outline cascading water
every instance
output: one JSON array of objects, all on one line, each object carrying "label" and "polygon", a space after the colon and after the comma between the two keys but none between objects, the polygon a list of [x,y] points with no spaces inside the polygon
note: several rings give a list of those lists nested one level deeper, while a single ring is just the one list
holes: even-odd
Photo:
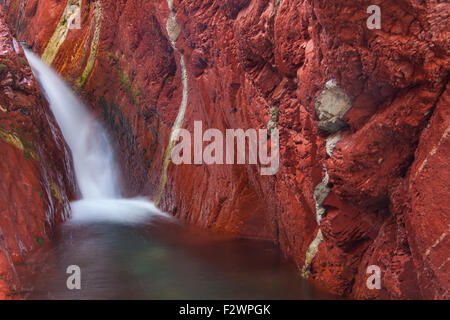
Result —
[{"label": "cascading water", "polygon": [[153,215],[165,215],[157,209],[153,203],[143,198],[131,199],[123,199],[120,194],[118,180],[115,170],[114,156],[110,142],[102,126],[90,115],[85,106],[57,74],[38,57],[30,51],[25,49],[25,53],[34,74],[49,103],[51,109],[60,127],[64,137],[72,152],[76,179],[81,193],[81,200],[71,203],[72,211],[72,222],[97,222],[106,221],[124,223],[139,223],[147,220]]}]

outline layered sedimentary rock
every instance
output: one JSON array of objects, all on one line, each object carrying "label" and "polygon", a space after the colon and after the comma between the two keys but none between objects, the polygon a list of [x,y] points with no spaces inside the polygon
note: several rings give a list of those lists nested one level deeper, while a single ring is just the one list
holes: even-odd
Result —
[{"label": "layered sedimentary rock", "polygon": [[73,199],[75,190],[71,156],[60,131],[46,102],[38,87],[18,40],[12,37],[3,17],[3,8],[0,7],[0,300],[15,297],[20,288],[14,264],[20,264],[34,250],[42,246],[49,238],[55,224],[67,218],[70,213],[69,206],[69,199]]},{"label": "layered sedimentary rock", "polygon": [[[302,275],[331,292],[357,298],[448,298],[449,292],[449,169],[447,157],[449,149],[448,78],[449,62],[449,4],[433,0],[423,1],[241,0],[95,1],[17,0],[4,2],[17,38],[26,42],[73,85],[106,123],[115,140],[121,165],[124,189],[129,195],[143,194],[155,199],[162,209],[185,221],[218,231],[277,241],[284,252],[295,260]],[[259,165],[175,165],[169,160],[178,127],[193,131],[194,121],[202,121],[204,129],[216,128],[224,132],[229,128],[278,128],[280,137],[280,169],[275,176],[261,176]],[[366,269],[373,264],[381,269],[381,290],[368,290]],[[367,8],[375,3],[381,7],[381,29],[369,29]]]}]

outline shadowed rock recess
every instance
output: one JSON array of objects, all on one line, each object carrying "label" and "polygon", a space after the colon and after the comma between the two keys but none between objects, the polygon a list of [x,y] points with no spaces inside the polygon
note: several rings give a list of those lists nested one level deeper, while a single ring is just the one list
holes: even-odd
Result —
[{"label": "shadowed rock recess", "polygon": [[[286,255],[296,262],[300,274],[328,292],[359,299],[449,299],[450,183],[450,93],[449,88],[450,4],[435,0],[362,1],[346,0],[170,0],[166,1],[118,0],[1,0],[15,43],[1,19],[0,87],[0,178],[0,294],[13,290],[13,264],[45,238],[47,227],[64,215],[65,205],[73,190],[71,162],[62,138],[35,84],[20,48],[16,54],[13,44],[22,40],[57,70],[84,97],[112,135],[122,170],[123,193],[128,196],[145,195],[156,200],[160,208],[181,220],[219,232],[275,241]],[[275,176],[261,176],[256,165],[174,165],[169,158],[179,127],[193,132],[194,121],[203,121],[203,129],[279,128],[280,169]],[[366,269],[372,265],[381,267],[381,290],[368,290]],[[375,4],[381,7],[381,29],[367,29],[367,7]],[[80,29],[74,22],[79,13]]]}]

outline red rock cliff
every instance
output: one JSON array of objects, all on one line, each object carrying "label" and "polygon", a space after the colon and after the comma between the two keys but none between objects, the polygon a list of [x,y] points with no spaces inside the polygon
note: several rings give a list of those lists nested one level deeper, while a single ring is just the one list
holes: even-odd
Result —
[{"label": "red rock cliff", "polygon": [[[303,0],[242,0],[94,1],[19,0],[5,2],[9,19],[18,39],[26,41],[82,93],[107,124],[115,139],[123,169],[124,188],[130,195],[144,194],[154,198],[161,208],[187,222],[220,231],[277,241],[284,252],[295,260],[303,276],[332,292],[357,298],[449,298],[449,166],[450,130],[448,77],[449,65],[449,4],[434,0],[365,1]],[[261,176],[256,165],[173,165],[170,160],[171,131],[180,127],[192,130],[196,120],[202,120],[204,129],[255,128],[278,127],[280,134],[280,171],[274,176]],[[368,290],[366,269],[372,264],[381,269],[382,290]],[[374,3],[381,7],[381,29],[369,29],[366,24],[368,7]]]},{"label": "red rock cliff", "polygon": [[20,289],[14,265],[22,262],[34,250],[42,246],[48,239],[55,224],[67,218],[70,213],[68,200],[73,198],[75,187],[71,156],[60,131],[46,102],[39,90],[30,68],[20,45],[16,39],[12,37],[5,22],[2,8],[0,7],[0,204],[0,300],[16,297],[15,293]]}]

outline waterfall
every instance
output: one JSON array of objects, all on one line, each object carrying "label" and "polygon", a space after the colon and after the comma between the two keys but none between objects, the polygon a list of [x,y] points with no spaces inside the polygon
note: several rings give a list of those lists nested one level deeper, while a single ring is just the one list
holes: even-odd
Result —
[{"label": "waterfall", "polygon": [[80,100],[73,94],[71,89],[62,81],[56,73],[52,70],[36,56],[29,52],[25,52],[34,73],[49,103],[51,109],[57,121],[65,139],[72,152],[76,177],[81,193],[83,199],[102,198],[116,198],[120,196],[117,184],[117,179],[114,168],[114,164],[113,153],[107,137],[103,129],[88,112],[86,108]]},{"label": "waterfall", "polygon": [[118,179],[116,172],[114,154],[110,141],[104,129],[88,111],[86,107],[58,75],[38,57],[28,50],[24,49],[26,56],[34,74],[46,98],[65,139],[72,153],[74,165],[75,175],[81,194],[81,199],[71,203],[72,213],[72,222],[100,222],[104,221],[126,223],[137,223],[146,221],[150,217],[156,215],[164,215],[151,202],[143,198],[129,199],[123,199],[120,194]]}]

